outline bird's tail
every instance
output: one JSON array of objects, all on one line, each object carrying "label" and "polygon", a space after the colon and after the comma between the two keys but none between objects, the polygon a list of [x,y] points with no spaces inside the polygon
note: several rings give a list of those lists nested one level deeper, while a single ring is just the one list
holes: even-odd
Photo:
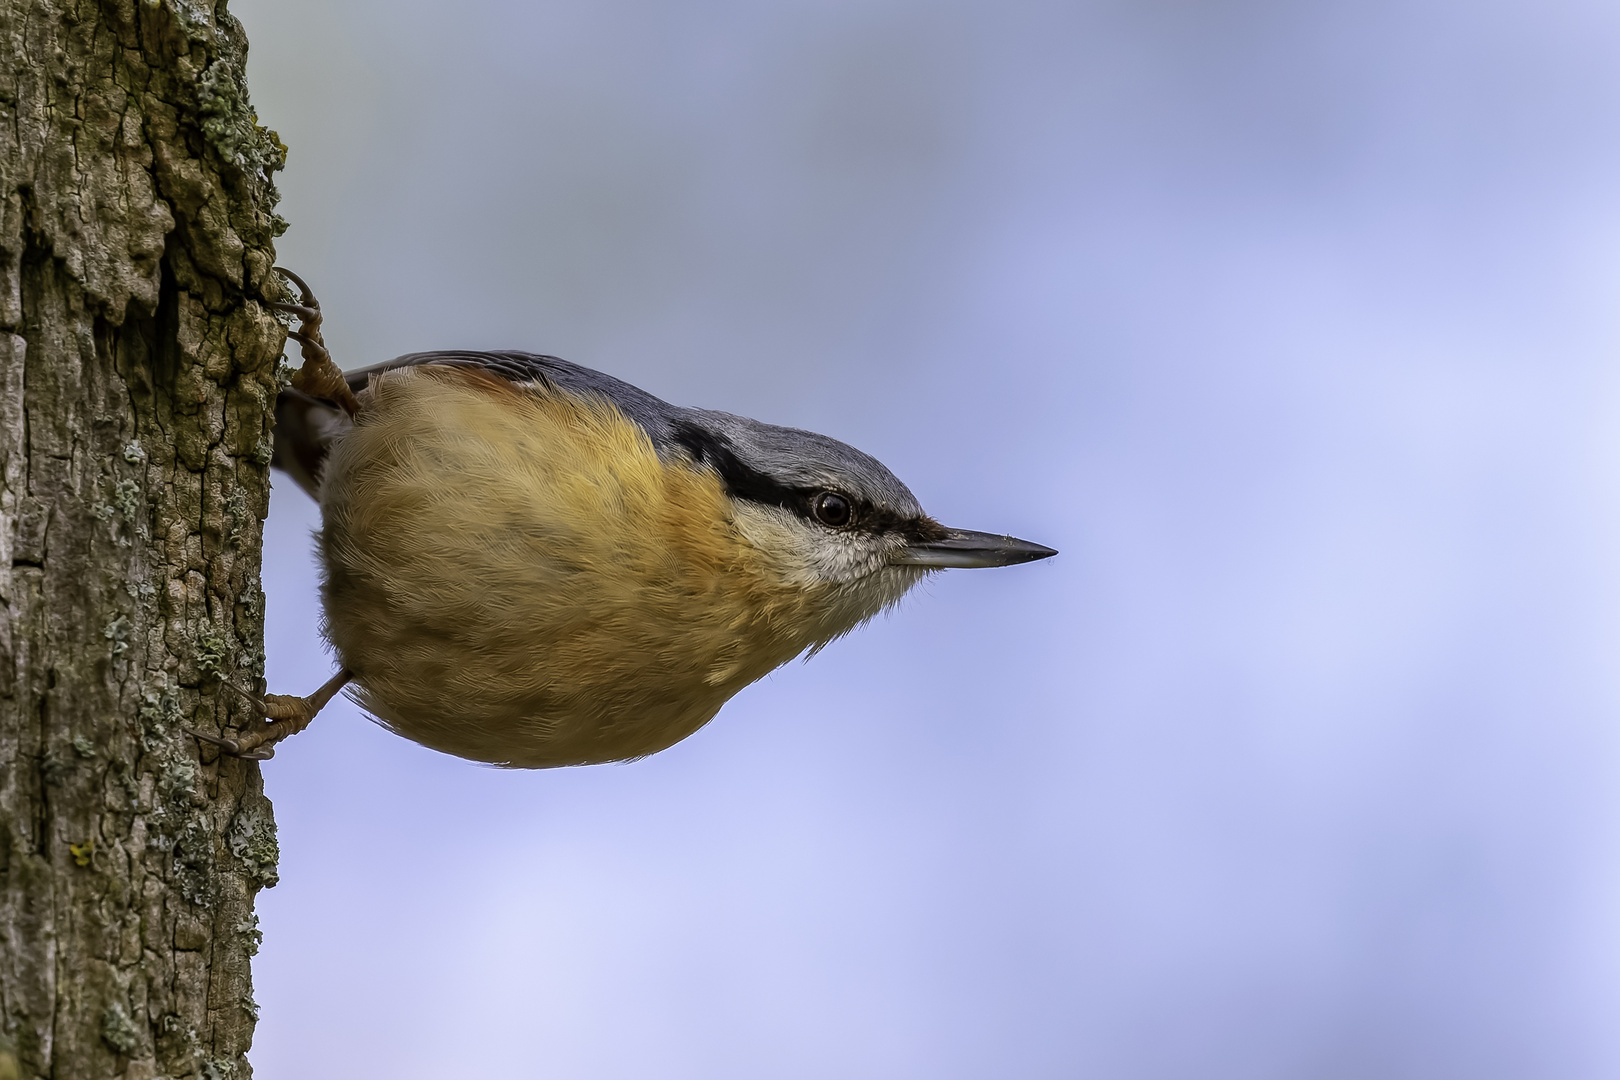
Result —
[{"label": "bird's tail", "polygon": [[353,426],[350,418],[334,404],[288,389],[280,392],[277,403],[272,466],[283,471],[313,498],[317,497],[321,472],[330,446]]}]

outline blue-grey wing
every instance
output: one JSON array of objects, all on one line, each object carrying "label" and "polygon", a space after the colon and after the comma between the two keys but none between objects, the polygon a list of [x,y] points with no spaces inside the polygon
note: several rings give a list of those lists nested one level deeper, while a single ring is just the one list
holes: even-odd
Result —
[{"label": "blue-grey wing", "polygon": [[[661,451],[674,447],[674,425],[687,410],[678,409],[626,382],[553,356],[515,351],[477,351],[451,350],[413,353],[345,373],[345,378],[353,392],[363,391],[372,375],[404,367],[439,365],[476,368],[520,385],[604,397],[647,431],[650,438]],[[288,389],[278,396],[272,465],[289,474],[312,498],[317,494],[320,471],[330,444],[348,429],[349,419],[334,404]]]},{"label": "blue-grey wing", "polygon": [[494,374],[520,385],[532,385],[606,398],[647,431],[654,442],[662,448],[670,444],[672,424],[686,412],[628,383],[597,371],[548,355],[514,351],[485,351],[447,350],[407,354],[379,364],[345,373],[349,385],[357,393],[364,388],[371,374],[403,367],[433,365],[474,367]]}]

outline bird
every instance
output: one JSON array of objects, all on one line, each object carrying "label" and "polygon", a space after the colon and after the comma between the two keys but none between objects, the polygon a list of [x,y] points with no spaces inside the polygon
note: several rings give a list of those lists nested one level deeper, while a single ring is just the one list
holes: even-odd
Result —
[{"label": "bird", "polygon": [[234,736],[195,734],[237,756],[264,759],[344,688],[382,726],[434,750],[499,767],[542,768],[635,760],[665,749],[703,727],[735,693],[798,655],[811,655],[893,605],[925,577],[942,569],[1008,566],[1052,557],[1055,549],[1004,535],[947,528],[925,513],[912,491],[876,458],[831,437],[718,411],[675,406],[614,377],[547,355],[510,351],[421,351],[344,374],[323,345],[319,303],[301,277],[277,267],[301,298],[269,305],[300,320],[288,336],[303,346],[304,365],[277,399],[273,462],[319,503],[322,631],[342,667],[316,694],[251,697],[262,724]]}]

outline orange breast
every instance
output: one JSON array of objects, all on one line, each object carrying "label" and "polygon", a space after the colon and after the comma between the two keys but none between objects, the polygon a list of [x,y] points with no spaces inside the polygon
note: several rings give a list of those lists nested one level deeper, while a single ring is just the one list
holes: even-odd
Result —
[{"label": "orange breast", "polygon": [[355,429],[332,450],[322,482],[325,631],[342,660],[357,676],[360,703],[391,729],[428,746],[475,760],[526,768],[643,757],[684,737],[706,722],[732,694],[813,643],[814,590],[787,584],[788,572],[742,537],[718,478],[706,470],[660,458],[644,432],[606,401],[523,388],[451,367],[388,371],[374,379]]}]

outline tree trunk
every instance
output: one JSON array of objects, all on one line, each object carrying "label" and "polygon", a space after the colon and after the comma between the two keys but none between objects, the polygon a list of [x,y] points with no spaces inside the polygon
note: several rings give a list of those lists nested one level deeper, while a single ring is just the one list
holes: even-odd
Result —
[{"label": "tree trunk", "polygon": [[286,153],[274,134],[257,127],[244,84],[245,36],[221,0],[0,0],[0,27],[10,59],[0,71],[0,1029],[0,1080],[250,1076],[245,1057],[255,1022],[248,961],[257,948],[253,895],[276,880],[276,834],[256,763],[221,757],[181,730],[245,724],[242,707],[222,682],[257,690],[262,676],[261,522],[268,506],[269,429],[284,331],[259,300],[280,290],[271,277],[275,190],[269,178]]}]

